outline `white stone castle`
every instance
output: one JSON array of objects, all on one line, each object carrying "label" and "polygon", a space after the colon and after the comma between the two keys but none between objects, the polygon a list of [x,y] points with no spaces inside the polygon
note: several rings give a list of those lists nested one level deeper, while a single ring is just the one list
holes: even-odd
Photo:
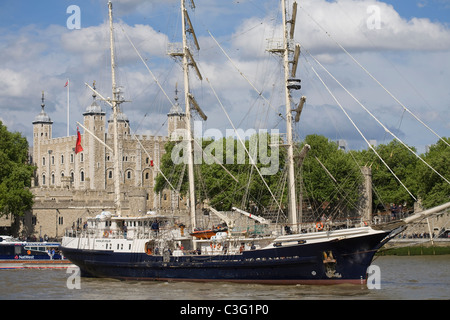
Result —
[{"label": "white stone castle", "polygon": [[[37,168],[32,183],[31,191],[35,195],[33,210],[23,218],[20,234],[34,235],[38,238],[46,235],[52,238],[60,238],[66,228],[79,228],[86,217],[96,215],[105,210],[114,212],[114,170],[112,153],[94,137],[80,128],[82,152],[75,154],[77,136],[53,138],[52,133],[53,122],[45,110],[44,92],[42,98],[41,110],[33,122],[33,146],[30,151],[32,163]],[[186,210],[186,199],[178,195],[172,190],[167,189],[157,194],[153,190],[164,147],[172,133],[185,129],[185,115],[179,105],[177,94],[174,103],[168,114],[168,136],[131,135],[128,117],[119,110],[118,117],[119,164],[121,181],[121,208],[123,216],[141,214],[155,210],[172,211],[181,216]],[[94,93],[92,102],[83,113],[85,127],[108,146],[113,147],[113,121],[112,116],[107,120],[106,112],[100,106]]]}]

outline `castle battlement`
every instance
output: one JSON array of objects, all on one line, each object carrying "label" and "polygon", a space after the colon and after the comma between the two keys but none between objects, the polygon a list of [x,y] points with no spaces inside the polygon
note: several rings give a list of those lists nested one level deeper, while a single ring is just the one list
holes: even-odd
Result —
[{"label": "castle battlement", "polygon": [[[142,141],[151,141],[164,142],[168,141],[168,137],[164,136],[144,135],[136,135],[135,134],[136,138],[132,135],[121,135],[121,138],[126,141],[133,141],[137,139],[137,140]],[[112,139],[113,135],[108,135],[108,139]]]},{"label": "castle battlement", "polygon": [[77,137],[75,136],[70,136],[68,137],[62,137],[47,139],[42,139],[40,142],[41,145],[47,145],[49,146],[53,145],[66,143],[71,142],[73,145],[74,148],[76,141]]}]

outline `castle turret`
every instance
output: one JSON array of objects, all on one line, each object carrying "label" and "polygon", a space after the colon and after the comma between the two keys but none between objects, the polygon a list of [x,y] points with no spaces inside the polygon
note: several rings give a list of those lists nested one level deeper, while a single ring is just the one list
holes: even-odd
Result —
[{"label": "castle turret", "polygon": [[40,165],[37,170],[36,173],[35,185],[43,185],[48,184],[48,180],[49,176],[46,173],[44,169],[39,169],[42,165],[42,168],[46,168],[50,160],[50,154],[48,150],[43,150],[45,142],[47,142],[52,139],[52,126],[53,122],[50,118],[45,111],[45,99],[44,92],[42,92],[41,105],[41,112],[36,116],[34,121],[32,122],[33,126],[33,163],[35,164],[39,163]]},{"label": "castle turret", "polygon": [[[129,119],[128,118],[118,107],[117,117],[118,129],[118,133],[119,137],[122,135],[130,135]],[[114,134],[113,123],[113,115],[112,113],[108,121],[108,132],[109,136]]]},{"label": "castle turret", "polygon": [[[87,188],[94,189],[101,189],[105,187],[105,166],[104,162],[105,156],[105,148],[90,134],[85,133],[83,138],[84,144],[84,151],[87,156],[85,178]],[[105,142],[106,113],[97,102],[95,91],[93,94],[93,102],[88,106],[83,114],[84,118],[84,126],[103,142]],[[96,89],[94,80],[93,88]]]},{"label": "castle turret", "polygon": [[45,99],[44,92],[43,90],[41,101],[42,99],[41,108],[41,112],[36,116],[34,122],[33,120],[34,129],[35,133],[40,133],[40,135],[34,135],[34,138],[38,137],[38,136],[43,138],[44,139],[51,139],[52,137],[52,126],[53,122],[50,118],[45,111]]},{"label": "castle turret", "polygon": [[168,135],[170,140],[177,140],[184,135],[184,131],[186,128],[185,118],[185,114],[182,110],[178,102],[178,90],[176,86],[175,93],[175,104],[171,108],[168,114]]}]

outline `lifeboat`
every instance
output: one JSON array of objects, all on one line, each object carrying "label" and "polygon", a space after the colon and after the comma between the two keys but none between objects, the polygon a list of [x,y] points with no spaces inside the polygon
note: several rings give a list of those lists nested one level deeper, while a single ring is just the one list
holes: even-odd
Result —
[{"label": "lifeboat", "polygon": [[195,229],[194,232],[190,233],[190,235],[195,237],[198,239],[209,239],[213,236],[215,236],[217,232],[227,232],[228,228],[223,226],[217,226],[216,228],[206,229],[205,230],[199,229]]}]

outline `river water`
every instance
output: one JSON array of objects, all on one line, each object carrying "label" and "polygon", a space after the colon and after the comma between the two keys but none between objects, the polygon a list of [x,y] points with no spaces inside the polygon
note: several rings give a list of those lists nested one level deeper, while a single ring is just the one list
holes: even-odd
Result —
[{"label": "river water", "polygon": [[410,299],[415,300],[440,299],[450,299],[450,254],[442,256],[416,256],[408,257],[386,256],[378,257],[372,264],[379,267],[380,283],[380,289],[369,289],[364,285],[309,286],[303,285],[280,286],[247,284],[217,283],[162,282],[144,281],[122,281],[107,279],[81,278],[77,289],[77,283],[65,269],[32,269],[0,270],[0,300],[56,300],[60,299],[79,300],[107,300],[114,299],[127,300],[131,299],[146,300],[233,300],[237,301],[248,300],[319,300],[323,299],[398,300]]}]

